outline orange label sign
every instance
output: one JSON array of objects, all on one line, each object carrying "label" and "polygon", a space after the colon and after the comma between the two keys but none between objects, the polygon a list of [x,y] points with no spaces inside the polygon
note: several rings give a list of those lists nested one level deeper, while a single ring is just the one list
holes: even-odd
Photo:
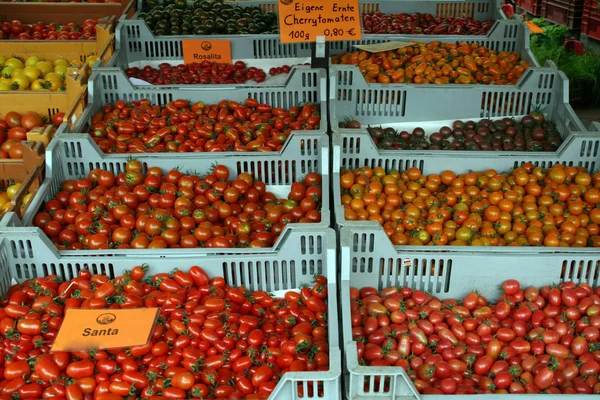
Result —
[{"label": "orange label sign", "polygon": [[140,308],[136,309],[71,309],[67,310],[65,317],[52,348],[52,351],[78,351],[82,350],[127,347],[143,345],[148,342],[153,327],[158,316],[159,308]]},{"label": "orange label sign", "polygon": [[527,21],[525,23],[529,29],[532,34],[544,33],[543,32],[543,30],[537,25],[532,21]]},{"label": "orange label sign", "polygon": [[184,60],[184,64],[199,63],[205,60],[218,63],[232,63],[231,46],[231,42],[228,40],[182,40],[182,45]]},{"label": "orange label sign", "polygon": [[321,0],[278,0],[278,6],[280,37],[280,41],[284,43],[305,42],[315,42],[318,36],[324,36],[327,41],[344,40],[359,40],[362,36],[358,0],[325,1]]}]

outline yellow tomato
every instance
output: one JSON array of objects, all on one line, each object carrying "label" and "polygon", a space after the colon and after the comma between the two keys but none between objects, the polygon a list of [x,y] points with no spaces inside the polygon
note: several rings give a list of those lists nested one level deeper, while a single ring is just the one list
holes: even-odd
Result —
[{"label": "yellow tomato", "polygon": [[41,61],[39,57],[35,56],[30,56],[25,62],[25,66],[34,66],[40,61]]},{"label": "yellow tomato", "polygon": [[16,90],[26,90],[29,88],[30,84],[29,78],[26,77],[28,76],[22,75],[16,75],[18,76],[13,76],[12,81],[13,88]]},{"label": "yellow tomato", "polygon": [[65,89],[62,79],[52,78],[48,78],[50,79],[46,79],[46,80],[50,85],[49,89],[52,91],[64,91]]},{"label": "yellow tomato", "polygon": [[14,68],[10,66],[5,66],[0,73],[1,76],[7,78],[11,78],[12,76],[12,74],[15,68]]},{"label": "yellow tomato", "polygon": [[11,205],[11,203],[10,201],[0,206],[0,215],[4,215],[7,212]]},{"label": "yellow tomato", "polygon": [[[4,83],[0,82],[0,91],[8,91],[12,90],[11,85],[10,83]],[[4,78],[0,78],[0,80],[2,79],[6,79]]]},{"label": "yellow tomato", "polygon": [[28,66],[23,70],[25,75],[31,80],[29,81],[33,81],[37,79],[41,76],[41,71],[35,67],[29,66]]},{"label": "yellow tomato", "polygon": [[13,70],[11,76],[12,74],[12,77],[23,75],[25,75],[24,73],[24,69],[18,68]]},{"label": "yellow tomato", "polygon": [[7,202],[10,202],[10,200],[6,192],[2,192],[1,194],[0,192],[0,206],[1,206]]},{"label": "yellow tomato", "polygon": [[99,57],[95,55],[91,55],[93,56],[89,56],[86,58],[86,62],[91,66],[93,66],[99,59]]},{"label": "yellow tomato", "polygon": [[32,198],[34,194],[35,193],[29,193],[25,195],[20,206],[22,211],[26,211],[25,210],[28,204]]},{"label": "yellow tomato", "polygon": [[0,57],[0,69],[4,68],[5,62],[6,62],[6,58],[1,56]]},{"label": "yellow tomato", "polygon": [[55,67],[58,66],[63,66],[67,67],[69,66],[69,62],[65,59],[59,59],[55,61],[53,63]]},{"label": "yellow tomato", "polygon": [[21,183],[17,183],[8,187],[6,193],[9,199],[13,199],[22,185]]},{"label": "yellow tomato", "polygon": [[34,65],[41,71],[43,76],[44,76],[48,73],[53,71],[53,67],[51,63],[47,61],[40,61]]},{"label": "yellow tomato", "polygon": [[5,61],[5,66],[10,66],[16,69],[19,68],[21,69],[25,67],[24,63],[19,59],[17,58],[12,57]]},{"label": "yellow tomato", "polygon": [[54,73],[58,74],[62,76],[65,76],[67,72],[67,66],[58,65],[60,66],[54,66]]},{"label": "yellow tomato", "polygon": [[64,78],[62,75],[55,72],[51,72],[44,75],[44,79],[49,80],[49,79],[53,79],[64,80]]},{"label": "yellow tomato", "polygon": [[51,83],[48,81],[44,79],[35,79],[31,84],[30,90],[34,91],[38,91],[47,90],[51,89]]}]

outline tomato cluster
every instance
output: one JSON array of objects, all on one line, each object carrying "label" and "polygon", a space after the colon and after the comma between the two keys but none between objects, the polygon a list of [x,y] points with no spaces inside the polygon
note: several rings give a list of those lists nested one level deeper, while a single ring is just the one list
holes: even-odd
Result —
[{"label": "tomato cluster", "polygon": [[[285,293],[284,298],[274,298],[270,293],[229,286],[222,277],[210,278],[202,268],[193,265],[188,272],[177,270],[170,273],[160,273],[143,280],[147,267],[136,266],[129,272],[112,280],[104,275],[93,275],[85,268],[74,280],[62,282],[55,276],[34,279],[12,287],[0,303],[0,375],[0,398],[5,399],[33,399],[50,398],[114,400],[129,398],[166,399],[215,398],[238,399],[266,399],[285,373],[300,371],[325,371],[329,369],[329,350],[327,340],[327,279],[319,275],[311,287]],[[129,348],[68,352],[49,352],[68,309],[140,308],[160,306],[160,316],[147,344]],[[296,388],[299,397],[323,395],[322,389],[308,385],[308,392],[300,385]]]},{"label": "tomato cluster", "polygon": [[[22,115],[16,112],[8,112],[4,117],[4,119],[0,119],[0,158],[4,158],[19,159],[23,158],[23,146],[21,142],[27,139],[27,133],[32,130],[39,127],[45,126],[43,119],[38,113],[32,112],[23,113]],[[51,123],[57,127],[61,124],[64,117],[64,113],[57,113],[52,118]]]},{"label": "tomato cluster", "polygon": [[46,24],[42,22],[38,22],[34,24],[24,24],[17,20],[10,22],[3,22],[0,28],[0,39],[11,40],[95,40],[96,26],[99,20],[95,19],[86,19],[83,24],[78,25],[74,23],[69,23],[63,26],[54,23]]},{"label": "tomato cluster", "polygon": [[371,136],[378,148],[398,150],[454,150],[515,151],[552,152],[557,150],[563,140],[553,123],[545,120],[544,115],[540,112],[533,112],[517,120],[511,117],[495,121],[483,119],[476,123],[470,120],[466,121],[456,120],[451,126],[444,126],[426,137],[424,128],[418,127],[414,128],[412,132],[396,130],[390,127],[368,127],[367,131]]},{"label": "tomato cluster", "polygon": [[34,217],[34,225],[42,229],[60,249],[105,249],[179,248],[213,247],[218,248],[241,247],[271,247],[288,223],[305,223],[320,222],[321,195],[321,176],[315,173],[307,174],[303,183],[297,182],[292,185],[288,198],[279,200],[272,192],[266,192],[266,185],[244,172],[232,180],[227,166],[217,165],[207,176],[187,175],[175,169],[165,173],[159,168],[150,166],[144,175],[140,161],[131,160],[126,164],[126,171],[116,176],[110,171],[97,169],[92,170],[87,178],[65,181],[55,198],[45,203],[44,209]]},{"label": "tomato cluster", "polygon": [[174,66],[168,63],[162,63],[157,70],[150,66],[146,66],[142,69],[135,67],[125,70],[126,75],[131,78],[138,78],[155,85],[178,84],[242,84],[252,80],[258,83],[264,82],[266,78],[266,74],[264,70],[254,67],[248,68],[246,64],[241,61],[237,61],[233,64],[218,63],[209,61],[204,61],[200,63],[182,64]]},{"label": "tomato cluster", "polygon": [[482,22],[471,18],[444,18],[436,17],[431,14],[411,13],[386,14],[379,12],[374,13],[366,13],[362,15],[364,34],[412,34],[457,35],[484,35],[490,30],[493,25],[493,21]]},{"label": "tomato cluster", "polygon": [[293,130],[315,130],[319,128],[321,119],[319,107],[310,103],[301,107],[295,106],[287,110],[272,107],[249,98],[243,104],[233,101],[223,100],[217,104],[206,104],[200,101],[193,104],[186,100],[174,100],[163,107],[151,104],[149,100],[139,100],[128,104],[121,100],[112,105],[107,105],[93,117],[90,134],[101,149],[106,153],[179,152],[212,152],[235,151],[241,152],[264,151],[279,151]]},{"label": "tomato cluster", "polygon": [[430,43],[420,43],[390,51],[371,53],[364,51],[357,51],[331,57],[333,64],[344,64],[357,65],[368,83],[405,83],[428,84],[496,84],[500,85],[515,84],[530,65],[522,59],[519,52],[497,52],[476,43],[470,44],[464,42],[456,44],[435,41]]},{"label": "tomato cluster", "polygon": [[370,220],[379,222],[394,245],[522,246],[579,247],[600,247],[600,173],[590,174],[582,167],[574,167],[557,164],[548,169],[527,163],[509,173],[501,174],[492,169],[458,175],[448,169],[440,174],[423,175],[416,167],[403,172],[393,171],[387,172],[381,167],[372,168],[364,167],[341,173],[342,202],[346,220]]},{"label": "tomato cluster", "polygon": [[[517,280],[508,280],[502,286],[502,294],[495,305],[474,290],[462,299],[438,299],[421,291],[408,288],[389,287],[380,291],[371,287],[350,290],[352,335],[358,346],[358,360],[361,365],[402,367],[407,371],[417,390],[424,394],[540,394],[600,394],[598,375],[600,371],[600,287],[594,291],[588,284],[563,283],[559,286],[529,287],[523,290]],[[385,380],[386,392],[391,382]],[[382,383],[377,381],[375,387]]]}]

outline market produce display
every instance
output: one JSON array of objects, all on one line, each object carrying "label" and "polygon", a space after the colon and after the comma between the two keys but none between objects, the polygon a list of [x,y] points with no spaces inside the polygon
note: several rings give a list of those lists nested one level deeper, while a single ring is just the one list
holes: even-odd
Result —
[{"label": "market produce display", "polygon": [[260,34],[273,34],[278,33],[278,23],[276,14],[269,12],[265,12],[257,6],[242,6],[226,2],[211,0],[202,0],[191,3],[180,0],[169,0],[160,2],[153,0],[144,3],[145,9],[137,18],[144,20],[153,33],[158,36],[167,35],[196,35],[249,34],[255,35]]},{"label": "market produce display", "polygon": [[84,179],[65,181],[55,198],[45,203],[44,209],[35,216],[33,223],[45,233],[59,249],[101,249],[190,248],[271,247],[288,223],[311,223],[320,221],[321,187],[321,176],[315,173],[306,174],[303,182],[293,183],[287,198],[278,198],[266,189],[265,184],[255,179],[248,173],[242,173],[234,179],[226,166],[217,165],[207,175],[185,174],[178,170],[164,171],[156,167],[150,167],[143,173],[141,161],[132,160],[126,164],[126,171],[116,176],[111,171],[95,169]]},{"label": "market produce display", "polygon": [[491,169],[460,174],[447,170],[426,176],[414,167],[402,172],[366,167],[341,172],[340,181],[345,220],[367,220],[379,222],[394,245],[503,246],[600,247],[600,173],[590,173],[582,167],[574,167],[557,164],[547,169],[527,163],[509,173],[501,173]]},{"label": "market produce display", "polygon": [[[523,289],[517,280],[508,280],[501,285],[502,295],[497,299],[487,299],[474,290],[461,299],[440,299],[424,292],[406,287],[390,287],[380,290],[372,287],[350,288],[352,337],[357,343],[359,364],[384,367],[393,366],[404,368],[418,391],[423,394],[580,394],[600,394],[600,385],[597,376],[600,371],[600,288],[593,289],[590,285],[566,282],[557,286],[529,287]],[[390,380],[382,382],[376,377],[375,386],[383,385],[386,392],[390,390]]]},{"label": "market produce display", "polygon": [[332,64],[357,65],[365,79],[367,83],[378,83],[455,84],[484,84],[507,85],[515,84],[529,67],[527,61],[521,59],[521,55],[517,52],[496,52],[476,43],[470,44],[464,42],[456,44],[435,41],[430,43],[416,43],[410,46],[384,52],[370,53],[366,51],[354,51],[340,55],[336,55],[331,58]]},{"label": "market produce display", "polygon": [[3,22],[0,29],[0,40],[91,40],[95,39],[97,19],[87,19],[81,24],[71,23],[64,25],[60,25],[53,23],[38,22],[34,24],[24,24],[17,20],[9,22]]},{"label": "market produce display", "polygon": [[40,3],[121,3],[121,0],[66,0],[0,0],[0,2],[14,2],[19,3],[23,2],[27,3],[31,2]]},{"label": "market produce display", "polygon": [[[111,279],[83,268],[74,280],[61,282],[56,275],[33,279],[11,287],[0,303],[0,333],[4,355],[0,361],[4,378],[0,382],[0,394],[6,398],[34,399],[58,397],[70,399],[97,398],[153,398],[157,396],[174,399],[195,398],[266,399],[287,372],[310,371],[325,371],[329,369],[329,355],[327,313],[327,279],[317,275],[313,284],[298,291],[288,291],[279,298],[270,293],[229,286],[223,277],[210,277],[199,265],[145,277],[148,266],[137,266],[125,274]],[[148,343],[138,347],[74,352],[50,352],[67,309],[122,309],[160,306],[159,322],[154,326]],[[302,395],[323,397],[322,388],[311,385],[306,393],[300,385],[298,389]]]},{"label": "market produce display", "polygon": [[40,142],[47,146],[56,128],[61,124],[64,117],[64,113],[56,113],[49,122],[44,122],[44,120],[37,112],[29,112],[22,115],[16,112],[8,112],[0,122],[0,158],[4,158],[19,159],[23,158],[23,146],[21,142],[25,140]]},{"label": "market produce display", "polygon": [[[494,121],[483,119],[477,122],[456,120],[451,126],[443,126],[437,131],[427,135],[424,129],[416,126],[411,132],[397,130],[389,127],[385,128],[373,126],[366,128],[378,148],[394,150],[478,150],[550,152],[556,151],[563,141],[554,124],[545,120],[544,115],[538,111],[518,119],[510,118]],[[360,128],[360,124],[345,125],[349,128]]]},{"label": "market produce display", "polygon": [[224,100],[216,104],[206,104],[200,101],[193,104],[186,100],[178,99],[170,102],[164,107],[154,105],[148,100],[140,100],[129,103],[119,100],[113,105],[107,105],[93,117],[90,134],[104,153],[180,152],[267,151],[279,151],[293,130],[314,130],[320,127],[320,110],[315,104],[307,104],[302,107],[292,107],[287,110],[260,103],[255,99],[247,99],[244,104],[232,101]]},{"label": "market produce display", "polygon": [[472,18],[444,18],[436,17],[431,14],[414,13],[410,14],[405,13],[389,14],[385,14],[381,12],[365,13],[362,16],[364,34],[411,34],[458,35],[483,35],[487,33],[493,25],[493,21],[479,21]]},{"label": "market produce display", "polygon": [[598,85],[593,52],[558,28],[525,23],[512,5],[483,0],[464,2],[391,0],[350,2],[185,0],[0,0],[0,400],[314,399],[387,399],[440,395],[515,394],[559,398],[572,393],[600,397],[600,263],[594,248],[600,248],[600,124],[583,122],[570,104],[579,90],[581,100]]},{"label": "market produce display", "polygon": [[0,91],[15,90],[25,91],[23,90],[40,91],[44,90],[53,91],[65,91],[66,89],[64,82],[70,62],[64,59],[59,59],[55,61],[47,61],[35,56],[31,56],[24,60],[18,57],[12,57],[6,58],[0,56]]}]

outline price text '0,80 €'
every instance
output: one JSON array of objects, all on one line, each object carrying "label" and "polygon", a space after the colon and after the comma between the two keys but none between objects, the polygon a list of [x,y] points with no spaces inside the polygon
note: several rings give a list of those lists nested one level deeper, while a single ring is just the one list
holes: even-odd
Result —
[{"label": "price text '0,80 \u20ac'", "polygon": [[360,18],[358,0],[348,0],[335,3],[321,0],[279,0],[278,6],[280,33],[280,39],[282,43],[305,42],[315,42],[318,36],[323,36],[328,40],[359,40],[361,36]]}]

